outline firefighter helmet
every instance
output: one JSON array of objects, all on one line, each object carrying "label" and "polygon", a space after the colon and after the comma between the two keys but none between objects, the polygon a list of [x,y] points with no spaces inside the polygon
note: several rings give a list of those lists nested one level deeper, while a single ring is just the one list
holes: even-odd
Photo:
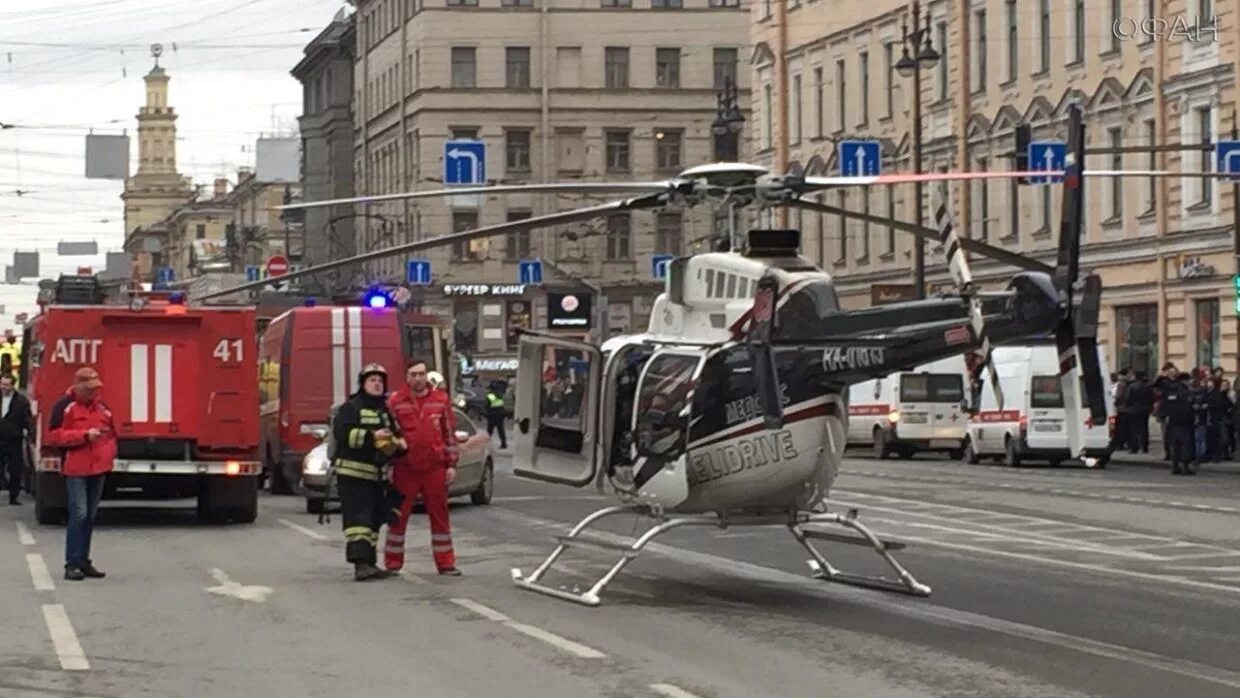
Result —
[{"label": "firefighter helmet", "polygon": [[363,367],[358,376],[359,387],[364,384],[368,376],[373,375],[379,375],[383,380],[386,387],[388,376],[386,369],[381,364],[375,363],[370,363]]},{"label": "firefighter helmet", "polygon": [[428,373],[428,381],[433,388],[441,388],[445,382],[444,376],[437,371],[432,371]]}]

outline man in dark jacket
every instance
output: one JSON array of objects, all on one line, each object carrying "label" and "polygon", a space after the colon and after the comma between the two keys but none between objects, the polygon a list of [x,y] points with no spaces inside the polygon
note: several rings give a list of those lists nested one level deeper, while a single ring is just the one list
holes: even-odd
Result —
[{"label": "man in dark jacket", "polygon": [[1135,453],[1139,452],[1148,453],[1149,449],[1149,423],[1154,403],[1154,392],[1144,372],[1138,372],[1135,379],[1129,388],[1128,396],[1132,417],[1132,441],[1130,445],[1130,452]]},{"label": "man in dark jacket", "polygon": [[1192,474],[1190,464],[1194,458],[1194,441],[1193,434],[1196,418],[1192,403],[1192,398],[1186,375],[1182,374],[1173,379],[1164,381],[1162,389],[1162,404],[1161,411],[1166,424],[1166,441],[1171,457],[1173,467],[1172,474]]},{"label": "man in dark jacket", "polygon": [[487,430],[488,436],[493,436],[498,429],[502,449],[507,449],[507,440],[505,428],[505,421],[507,417],[504,393],[504,386],[498,381],[493,381],[489,386],[486,395],[487,405],[486,414]]},{"label": "man in dark jacket", "polygon": [[385,520],[386,508],[386,466],[393,456],[405,446],[398,427],[386,405],[387,371],[379,364],[368,364],[359,372],[359,389],[341,405],[333,421],[334,448],[333,467],[336,474],[346,545],[346,560],[354,565],[356,582],[392,576],[390,572],[377,567],[377,549],[379,530]]},{"label": "man in dark jacket", "polygon": [[15,381],[12,375],[0,375],[0,479],[7,470],[10,505],[18,505],[22,484],[27,438],[33,431],[32,413],[29,399],[15,388]]},{"label": "man in dark jacket", "polygon": [[1173,460],[1167,425],[1167,418],[1164,408],[1165,404],[1164,396],[1171,383],[1177,380],[1179,373],[1174,363],[1169,362],[1163,365],[1160,375],[1153,384],[1157,416],[1159,422],[1164,448],[1164,460],[1169,461]]}]

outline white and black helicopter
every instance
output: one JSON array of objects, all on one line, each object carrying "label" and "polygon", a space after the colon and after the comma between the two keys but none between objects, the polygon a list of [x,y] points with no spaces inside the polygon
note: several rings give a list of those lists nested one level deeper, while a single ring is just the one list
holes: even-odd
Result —
[{"label": "white and black helicopter", "polygon": [[[831,276],[799,255],[799,230],[750,230],[747,248],[682,257],[671,262],[664,292],[655,300],[647,333],[610,339],[602,346],[529,331],[520,336],[516,415],[515,475],[581,488],[607,479],[620,503],[592,513],[558,539],[560,544],[531,575],[513,569],[513,580],[522,587],[583,604],[599,605],[601,591],[654,537],[680,526],[783,526],[809,552],[812,574],[825,580],[925,596],[932,591],[896,561],[890,551],[902,546],[883,541],[857,520],[857,510],[827,511],[826,501],[838,473],[845,445],[848,385],[942,358],[976,352],[998,390],[989,356],[991,345],[1038,336],[1057,342],[1072,454],[1084,457],[1082,385],[1092,421],[1106,420],[1102,376],[1095,349],[1102,282],[1095,274],[1078,279],[1084,178],[1094,176],[1182,176],[1168,171],[1085,171],[1083,112],[1074,106],[1070,114],[1066,171],[899,174],[870,177],[815,177],[776,175],[751,164],[719,163],[691,168],[665,182],[532,184],[414,192],[285,205],[284,210],[463,194],[635,192],[630,198],[376,250],[291,273],[288,278],[484,237],[603,217],[611,213],[713,202],[733,206],[788,206],[885,223],[943,244],[958,294],[861,310],[841,310]],[[1063,175],[1065,189],[1056,267],[956,235],[944,186],[935,229],[855,213],[801,198],[829,188],[895,183],[1042,176]],[[609,548],[621,554],[611,569],[583,593],[555,588],[540,581],[568,547],[578,545]],[[834,568],[811,541],[815,539],[869,545],[895,571],[897,579],[850,574]],[[980,292],[969,271],[966,249],[1022,268],[1001,292]],[[587,534],[587,529],[606,517],[636,513],[650,518],[652,526],[628,545]],[[544,371],[554,367],[579,387],[579,402],[546,399]],[[204,300],[264,286],[261,280],[197,297]],[[823,525],[844,526],[861,537],[822,530]]]}]

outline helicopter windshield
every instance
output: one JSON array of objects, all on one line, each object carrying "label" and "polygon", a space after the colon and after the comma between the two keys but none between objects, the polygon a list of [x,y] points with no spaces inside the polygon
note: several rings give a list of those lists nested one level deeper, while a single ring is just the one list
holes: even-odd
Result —
[{"label": "helicopter windshield", "polygon": [[838,295],[833,284],[826,279],[808,283],[791,294],[779,309],[775,324],[774,333],[775,338],[788,340],[811,339],[821,334],[831,316],[837,314],[840,310]]},{"label": "helicopter windshield", "polygon": [[693,386],[693,377],[701,360],[700,356],[677,354],[665,354],[653,358],[648,365],[640,387],[636,416],[640,422],[637,428],[639,453],[653,455],[670,456],[683,446],[685,428],[688,422],[680,416],[688,405]]}]

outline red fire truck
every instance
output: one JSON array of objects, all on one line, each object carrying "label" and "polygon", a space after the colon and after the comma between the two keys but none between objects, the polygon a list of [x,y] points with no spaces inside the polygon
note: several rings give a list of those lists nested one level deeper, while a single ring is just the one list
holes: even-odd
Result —
[{"label": "red fire truck", "polygon": [[96,367],[102,379],[101,397],[113,413],[119,448],[113,472],[106,480],[104,500],[133,497],[167,499],[196,497],[199,518],[209,522],[253,522],[257,515],[258,481],[262,471],[259,455],[258,393],[254,372],[256,352],[255,310],[245,307],[187,307],[181,293],[129,293],[108,304],[98,280],[92,276],[62,276],[39,314],[26,326],[22,366],[37,419],[37,438],[29,476],[39,523],[63,522],[67,503],[59,450],[42,444],[42,434],[48,429],[51,407],[70,389],[76,369],[86,365]]},{"label": "red fire truck", "polygon": [[262,456],[273,494],[290,494],[296,492],[304,457],[317,446],[329,427],[331,409],[357,390],[357,375],[366,363],[379,363],[387,369],[393,387],[402,385],[406,359],[416,356],[444,375],[451,387],[448,333],[435,316],[368,304],[364,306],[309,306],[290,309],[270,322],[259,344],[259,389],[261,409]]}]

